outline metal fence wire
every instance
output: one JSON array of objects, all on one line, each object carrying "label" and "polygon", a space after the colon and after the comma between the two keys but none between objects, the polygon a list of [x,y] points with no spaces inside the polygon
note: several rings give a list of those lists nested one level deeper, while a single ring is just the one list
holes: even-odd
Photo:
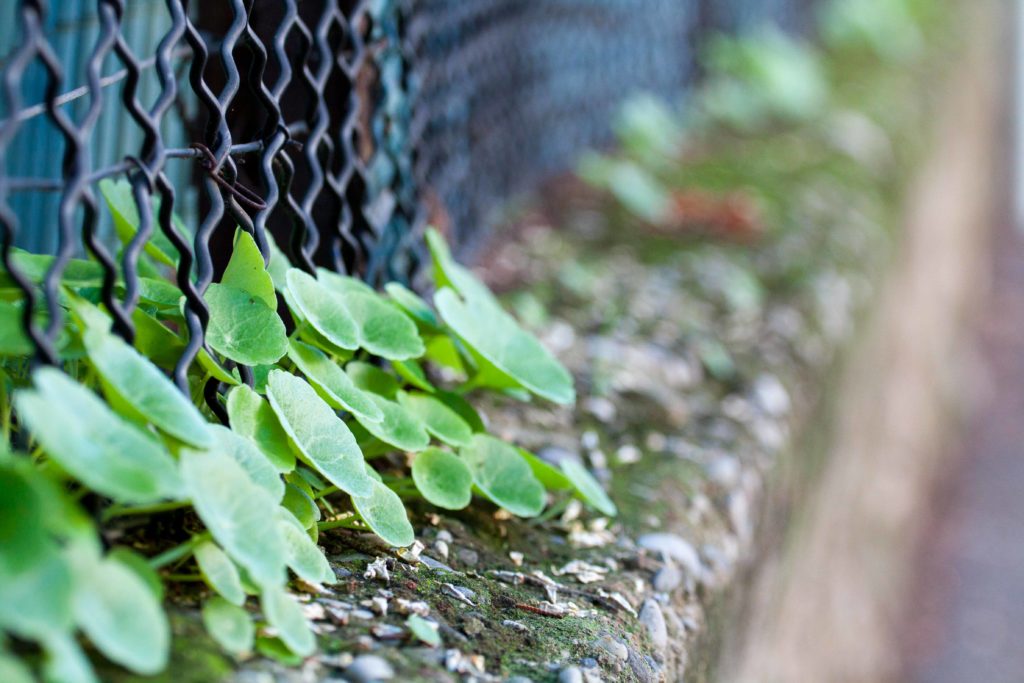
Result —
[{"label": "metal fence wire", "polygon": [[[139,301],[140,256],[147,244],[162,236],[178,253],[174,279],[184,294],[188,344],[174,372],[178,385],[187,389],[187,372],[202,347],[208,315],[202,294],[223,268],[236,225],[252,234],[266,258],[273,238],[299,268],[327,267],[375,282],[411,279],[423,259],[419,237],[429,219],[449,223],[459,244],[468,244],[495,221],[496,207],[551,173],[566,168],[583,148],[608,142],[613,109],[629,94],[646,90],[678,101],[695,76],[695,53],[704,35],[772,22],[799,31],[808,20],[809,0],[208,0],[21,0],[0,6],[0,255],[10,283],[25,302],[22,322],[41,362],[55,364],[63,316],[59,288],[73,257],[88,257],[103,268],[102,301],[114,319],[114,331],[131,341],[135,332],[131,316]],[[117,241],[96,186],[101,179],[117,177],[129,180],[139,217],[138,230],[124,245]],[[15,247],[55,256],[39,279],[18,268]],[[175,229],[173,214],[183,216],[187,232]]]}]

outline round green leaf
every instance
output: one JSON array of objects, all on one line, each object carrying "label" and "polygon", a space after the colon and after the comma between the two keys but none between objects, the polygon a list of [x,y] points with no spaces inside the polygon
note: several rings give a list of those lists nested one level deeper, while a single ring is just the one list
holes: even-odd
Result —
[{"label": "round green leaf", "polygon": [[16,572],[0,572],[0,628],[28,639],[42,640],[52,633],[72,627],[72,576],[69,566],[55,544],[49,543],[46,554],[38,555],[32,564]]},{"label": "round green leaf", "polygon": [[304,529],[312,528],[321,517],[320,509],[307,490],[288,482],[286,486],[285,495],[282,501],[282,506],[291,513]]},{"label": "round green leaf", "polygon": [[282,370],[273,370],[268,377],[268,398],[283,427],[309,464],[333,484],[351,495],[364,495],[370,492],[370,481],[365,472],[363,455],[350,430],[307,382]]},{"label": "round green leaf", "polygon": [[517,448],[518,452],[527,462],[530,466],[535,476],[547,490],[570,490],[575,488],[571,480],[557,468],[533,454],[521,448]]},{"label": "round green leaf", "polygon": [[[134,238],[140,223],[140,218],[131,183],[124,179],[102,179],[99,184],[99,188],[112,214],[115,232],[122,243],[127,244]],[[159,217],[160,197],[152,197],[153,232],[145,244],[144,250],[150,257],[167,266],[176,267],[178,262],[177,250],[159,226]],[[182,236],[187,236],[188,232],[177,215],[172,214],[172,228]]]},{"label": "round green leaf", "polygon": [[291,651],[298,655],[305,657],[310,655],[315,651],[316,645],[315,638],[300,607],[294,598],[280,587],[264,587],[261,597],[261,603],[266,620],[278,631],[278,635]]},{"label": "round green leaf", "polygon": [[193,553],[202,575],[206,583],[223,598],[236,605],[242,605],[245,600],[245,593],[237,566],[220,547],[211,541],[204,541],[195,547]]},{"label": "round green leaf", "polygon": [[260,299],[271,309],[277,309],[277,301],[273,282],[265,266],[263,257],[252,235],[238,228],[235,237],[233,252],[221,280],[222,284],[248,293]]},{"label": "round green leaf", "polygon": [[432,647],[438,647],[442,642],[439,634],[438,625],[425,619],[417,614],[411,614],[406,621],[406,625],[415,637],[426,644]]},{"label": "round green leaf", "polygon": [[392,375],[378,367],[365,362],[353,361],[346,365],[345,370],[355,386],[364,391],[382,396],[390,399],[395,397],[400,387],[398,380]]},{"label": "round green leaf", "polygon": [[320,334],[330,342],[338,347],[351,350],[359,347],[359,332],[356,323],[350,314],[342,297],[330,288],[324,285],[308,274],[296,268],[288,270],[286,277],[289,291],[302,317]]},{"label": "round green leaf", "polygon": [[216,596],[204,603],[201,613],[204,625],[211,637],[227,652],[234,655],[240,655],[252,650],[255,634],[255,628],[251,617],[245,609],[222,598]]},{"label": "round green leaf", "polygon": [[26,474],[12,466],[0,464],[0,510],[0,578],[30,570],[53,549],[53,542],[48,538],[44,517],[44,505],[37,490],[27,478]]},{"label": "round green leaf", "polygon": [[210,314],[210,320],[206,332],[206,340],[213,349],[227,358],[246,365],[273,364],[287,352],[287,337],[284,324],[277,312],[258,297],[245,291],[220,284],[211,284],[204,295]]},{"label": "round green leaf", "polygon": [[430,328],[435,329],[439,328],[440,323],[433,311],[423,299],[400,283],[394,282],[385,285],[385,290],[394,302],[397,305],[416,321]]},{"label": "round green leaf", "polygon": [[43,667],[43,680],[48,682],[73,683],[96,683],[97,679],[90,662],[74,634],[68,631],[61,631],[51,630],[43,643],[46,656]]},{"label": "round green leaf", "polygon": [[146,503],[181,497],[182,484],[173,459],[159,442],[115,414],[96,395],[55,368],[39,368],[33,375],[35,389],[20,391],[15,399],[17,413],[49,455],[71,474],[90,488],[121,502]]},{"label": "round green leaf", "polygon": [[474,351],[478,358],[494,367],[480,370],[492,369],[496,376],[496,386],[520,386],[539,396],[560,404],[572,404],[576,399],[571,375],[535,337],[519,327],[515,320],[498,306],[480,299],[460,299],[452,289],[444,288],[434,296],[440,315],[464,343]]},{"label": "round green leaf", "polygon": [[417,488],[427,501],[439,507],[452,510],[462,509],[469,505],[471,499],[473,480],[472,474],[465,462],[453,453],[435,448],[428,448],[416,456],[412,464],[412,476]]},{"label": "round green leaf", "polygon": [[87,552],[74,552],[75,588],[72,601],[75,620],[93,643],[108,658],[139,674],[154,674],[162,670],[167,664],[170,642],[170,628],[163,609],[145,582],[131,569],[115,560],[93,557]]},{"label": "round green leaf", "polygon": [[472,473],[474,484],[492,501],[517,516],[526,517],[536,516],[543,510],[545,503],[545,491],[543,485],[536,479],[529,465],[514,447],[488,435],[474,434],[470,445],[459,452]]},{"label": "round green leaf", "polygon": [[376,294],[352,291],[344,296],[344,302],[359,329],[360,346],[376,356],[392,360],[404,360],[418,357],[423,355],[425,348],[416,326],[410,318]]},{"label": "round green leaf", "polygon": [[278,472],[286,473],[295,469],[295,456],[290,445],[288,436],[269,403],[246,385],[240,385],[231,389],[227,397],[226,407],[232,429],[238,434],[250,439],[255,443]]},{"label": "round green leaf", "polygon": [[428,393],[434,393],[437,389],[429,382],[421,365],[412,359],[405,361],[392,361],[391,364],[396,373],[409,384]]},{"label": "round green leaf", "polygon": [[10,683],[34,683],[34,678],[28,668],[17,659],[13,657],[0,652],[0,680]]},{"label": "round green leaf", "polygon": [[375,290],[370,285],[363,281],[353,277],[345,275],[326,269],[322,267],[317,267],[317,279],[325,285],[340,294],[346,295],[352,292],[366,294],[375,294]]},{"label": "round green leaf", "polygon": [[243,468],[230,457],[216,451],[198,452],[185,449],[181,454],[181,470],[195,510],[220,546],[247,571],[253,580],[261,586],[282,585],[285,578],[284,543],[275,525],[267,525],[267,515],[277,508],[277,502],[262,488],[253,482]]},{"label": "round green leaf", "polygon": [[429,394],[398,392],[398,403],[420,421],[429,433],[441,441],[454,446],[465,446],[469,444],[473,434],[472,430],[462,417],[441,401]]},{"label": "round green leaf", "polygon": [[356,511],[374,533],[390,545],[398,547],[410,546],[415,540],[415,535],[400,497],[384,484],[372,479],[373,484],[371,494],[364,497],[353,496],[352,500]]},{"label": "round green leaf", "polygon": [[560,461],[560,466],[566,477],[570,480],[585,502],[607,515],[615,516],[618,510],[601,485],[585,467],[577,461],[568,458]]},{"label": "round green leaf", "polygon": [[463,296],[471,299],[478,300],[498,306],[498,302],[486,286],[474,276],[470,270],[457,263],[452,256],[448,247],[443,238],[435,229],[431,228],[426,232],[426,240],[431,253],[435,269],[435,284],[438,290],[444,287],[450,287]]},{"label": "round green leaf", "polygon": [[241,384],[236,368],[236,370],[229,371],[215,359],[203,348],[198,352],[197,359],[201,367],[213,377],[220,381],[232,386]]},{"label": "round green leaf", "polygon": [[211,446],[212,440],[207,430],[208,424],[188,398],[179,391],[175,384],[147,359],[115,335],[92,328],[83,335],[84,345],[94,368],[103,380],[107,389],[112,390],[137,414],[166,433],[187,444],[201,448]]},{"label": "round green leaf", "polygon": [[253,482],[263,488],[275,501],[280,501],[284,493],[284,484],[278,472],[254,442],[237,434],[230,429],[221,425],[210,425],[214,438],[214,448],[230,456],[242,466]]},{"label": "round green leaf", "polygon": [[383,417],[380,411],[370,398],[354,384],[351,378],[337,364],[316,348],[293,339],[289,346],[289,357],[329,404],[335,408],[348,411],[370,421],[379,421]]},{"label": "round green leaf", "polygon": [[165,588],[161,577],[157,570],[150,565],[147,558],[131,549],[123,546],[112,548],[107,556],[110,560],[115,560],[131,569],[146,585],[152,593],[157,602],[162,602],[165,594]]},{"label": "round green leaf", "polygon": [[0,356],[26,356],[31,354],[34,348],[22,325],[23,305],[7,301],[0,301]]},{"label": "round green leaf", "polygon": [[375,422],[365,421],[356,416],[357,421],[371,434],[381,441],[404,451],[414,452],[424,449],[429,445],[430,437],[423,424],[408,411],[396,402],[371,394],[372,399],[380,410],[383,416],[382,420]]},{"label": "round green leaf", "polygon": [[302,579],[312,583],[332,584],[337,581],[334,572],[323,553],[311,539],[299,522],[286,511],[282,511],[278,524],[287,549],[286,561],[289,568]]}]

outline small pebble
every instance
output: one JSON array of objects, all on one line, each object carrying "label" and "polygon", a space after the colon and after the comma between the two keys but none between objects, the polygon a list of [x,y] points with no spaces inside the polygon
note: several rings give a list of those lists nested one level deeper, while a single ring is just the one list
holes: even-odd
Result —
[{"label": "small pebble", "polygon": [[661,553],[665,556],[679,562],[688,571],[697,577],[701,574],[702,569],[699,557],[692,544],[677,534],[661,532],[653,532],[641,536],[636,540],[639,546],[648,550]]},{"label": "small pebble", "polygon": [[584,679],[583,674],[580,668],[575,666],[570,666],[561,671],[558,678],[558,683],[583,683]]},{"label": "small pebble", "polygon": [[639,620],[646,628],[652,643],[659,651],[663,651],[667,645],[668,641],[668,636],[666,624],[660,605],[655,600],[648,598],[644,602],[639,613]]},{"label": "small pebble", "polygon": [[623,644],[614,639],[610,634],[604,634],[595,639],[590,645],[601,652],[611,656],[615,660],[624,661],[628,658],[629,652],[628,648]]},{"label": "small pebble", "polygon": [[380,656],[367,654],[357,657],[344,671],[345,676],[353,683],[372,683],[376,681],[390,680],[394,678],[395,673],[390,663]]},{"label": "small pebble", "polygon": [[667,593],[673,591],[682,583],[683,577],[682,571],[674,565],[667,565],[656,572],[652,580],[652,584],[656,592]]},{"label": "small pebble", "polygon": [[479,554],[474,550],[466,548],[459,548],[456,554],[459,561],[462,564],[469,567],[475,567],[479,561]]}]

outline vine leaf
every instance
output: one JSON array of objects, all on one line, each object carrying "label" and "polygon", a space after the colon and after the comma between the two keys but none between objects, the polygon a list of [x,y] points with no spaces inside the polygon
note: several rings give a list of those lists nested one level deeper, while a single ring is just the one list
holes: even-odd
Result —
[{"label": "vine leaf", "polygon": [[366,496],[353,496],[352,500],[356,511],[374,533],[390,545],[398,547],[410,546],[415,540],[414,531],[408,519],[404,505],[398,495],[384,484],[372,478],[372,492]]},{"label": "vine leaf", "polygon": [[[140,220],[137,205],[134,198],[131,183],[124,179],[102,179],[99,184],[99,188],[113,217],[115,232],[123,244],[129,243],[138,231]],[[178,261],[177,250],[158,225],[160,197],[152,197],[153,230],[144,247],[145,252],[157,261],[171,267],[177,267]],[[172,214],[172,227],[180,235],[184,237],[190,234],[177,214]]]},{"label": "vine leaf", "polygon": [[201,612],[202,620],[207,631],[214,640],[227,652],[236,656],[252,651],[255,634],[255,628],[251,617],[245,609],[216,595],[204,603]]},{"label": "vine leaf", "polygon": [[436,388],[429,382],[421,365],[414,360],[408,360],[406,361],[392,361],[391,365],[395,371],[406,383],[429,393],[436,393]]},{"label": "vine leaf", "polygon": [[293,653],[305,657],[310,655],[315,651],[316,645],[315,638],[300,607],[294,598],[281,588],[276,586],[268,586],[263,589],[261,596],[261,605],[268,622],[277,630],[282,641]]},{"label": "vine leaf", "polygon": [[164,611],[148,586],[133,570],[115,559],[93,556],[93,550],[75,546],[70,550],[75,576],[75,589],[71,601],[76,622],[101,652],[110,659],[139,674],[154,674],[166,667],[170,646],[170,629]]},{"label": "vine leaf", "polygon": [[583,465],[572,459],[566,458],[560,462],[560,466],[566,477],[570,480],[585,502],[608,516],[617,516],[617,508],[601,485]]},{"label": "vine leaf", "polygon": [[250,439],[255,443],[278,472],[284,473],[291,472],[295,467],[296,460],[287,435],[269,403],[246,385],[235,386],[228,394],[226,405],[231,427],[236,433]]},{"label": "vine leaf", "polygon": [[242,566],[256,583],[263,587],[283,585],[285,578],[285,545],[275,525],[267,525],[267,514],[278,506],[275,500],[262,488],[253,482],[243,468],[227,455],[215,451],[199,452],[186,449],[181,452],[181,470],[195,510],[214,538],[229,555]]},{"label": "vine leaf", "polygon": [[411,614],[406,621],[406,625],[415,637],[426,644],[432,647],[438,647],[442,642],[438,629],[438,625],[416,614]]},{"label": "vine leaf", "polygon": [[329,405],[335,408],[348,411],[370,421],[380,421],[383,416],[380,410],[365,392],[358,388],[349,376],[334,362],[322,352],[311,345],[295,340],[290,340],[288,356]]},{"label": "vine leaf", "polygon": [[193,553],[201,573],[206,583],[215,591],[226,600],[235,605],[241,606],[245,600],[245,594],[238,568],[223,550],[212,541],[204,541],[195,547]]},{"label": "vine leaf", "polygon": [[355,386],[366,392],[379,395],[385,398],[392,399],[397,395],[400,385],[396,378],[378,367],[366,362],[352,361],[346,365],[345,370]]},{"label": "vine leaf", "polygon": [[520,387],[555,403],[570,404],[575,401],[575,392],[571,375],[535,337],[521,328],[515,320],[498,306],[484,299],[462,299],[452,289],[445,287],[435,294],[435,302],[444,321],[471,351],[478,366],[478,374],[470,381],[476,386],[484,386],[502,389]]},{"label": "vine leaf", "polygon": [[545,506],[545,489],[533,474],[529,465],[514,447],[493,437],[479,433],[474,435],[469,446],[459,452],[472,473],[474,483],[490,500],[514,514],[521,517],[537,516]]},{"label": "vine leaf", "polygon": [[521,448],[517,448],[520,454],[530,466],[535,476],[547,490],[571,490],[576,488],[570,478],[560,470],[532,453]]},{"label": "vine leaf", "polygon": [[161,444],[111,411],[98,396],[58,370],[44,367],[33,372],[34,389],[20,391],[14,400],[20,419],[27,425],[48,455],[72,475],[91,489],[121,502],[132,503],[149,503],[164,499],[181,498],[183,491],[182,482],[171,456]]},{"label": "vine leaf", "polygon": [[228,428],[221,425],[209,425],[214,437],[214,448],[232,457],[246,472],[252,481],[266,491],[275,502],[279,502],[284,494],[284,484],[278,472],[263,454],[256,444]]},{"label": "vine leaf", "polygon": [[182,442],[200,448],[209,447],[213,441],[208,429],[209,425],[195,407],[155,365],[117,336],[92,327],[83,336],[83,342],[92,365],[103,381],[104,389],[117,395],[119,404],[127,407],[131,412]]},{"label": "vine leaf", "polygon": [[332,584],[337,581],[334,572],[323,553],[310,538],[302,524],[287,511],[281,510],[279,516],[278,524],[287,550],[287,565],[297,575],[304,580],[313,583]]},{"label": "vine leaf", "polygon": [[307,382],[283,370],[273,370],[268,377],[268,396],[270,403],[282,426],[301,453],[305,461],[333,484],[351,495],[366,495],[370,493],[370,480],[365,472],[363,455],[351,432],[345,424]]},{"label": "vine leaf", "polygon": [[294,518],[299,522],[303,529],[311,529],[321,517],[320,509],[309,493],[307,489],[292,483],[287,483],[284,497],[281,504],[284,509],[291,513]]},{"label": "vine leaf", "polygon": [[204,295],[210,314],[210,320],[206,332],[206,342],[217,352],[234,361],[247,365],[273,364],[287,352],[287,337],[284,324],[274,309],[270,307],[259,297],[243,290],[221,284],[211,284]]},{"label": "vine leaf", "polygon": [[412,452],[421,451],[429,445],[430,437],[423,423],[399,404],[375,394],[370,394],[371,398],[382,413],[382,419],[377,422],[365,421],[356,416],[357,421],[371,434],[381,441],[401,450]]},{"label": "vine leaf", "polygon": [[318,333],[332,344],[342,349],[353,350],[359,347],[360,343],[358,326],[350,314],[343,298],[333,290],[318,281],[310,275],[296,268],[292,268],[287,271],[286,279],[291,298],[302,317]]},{"label": "vine leaf", "polygon": [[260,299],[271,309],[276,311],[277,303],[273,281],[266,269],[262,255],[252,235],[238,228],[235,237],[233,250],[220,284],[244,291]]},{"label": "vine leaf", "polygon": [[438,399],[428,394],[399,392],[398,397],[398,403],[406,410],[421,422],[429,433],[444,443],[454,446],[465,446],[469,444],[473,434],[472,429],[460,415]]},{"label": "vine leaf", "polygon": [[394,282],[385,285],[385,290],[395,304],[427,330],[435,332],[440,331],[440,323],[435,314],[426,301],[400,283]]},{"label": "vine leaf", "polygon": [[412,476],[417,488],[427,501],[439,507],[452,510],[462,509],[469,505],[472,496],[473,474],[463,460],[451,452],[435,448],[428,448],[416,456],[412,464]]}]

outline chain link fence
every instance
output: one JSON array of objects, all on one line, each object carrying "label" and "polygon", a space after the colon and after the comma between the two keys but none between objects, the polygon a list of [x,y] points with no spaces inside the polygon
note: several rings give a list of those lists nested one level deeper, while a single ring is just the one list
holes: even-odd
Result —
[{"label": "chain link fence", "polygon": [[[91,258],[103,271],[102,301],[115,319],[115,330],[130,341],[139,286],[140,256],[151,241],[162,238],[176,250],[173,278],[183,294],[189,344],[178,368],[179,384],[201,348],[208,317],[202,294],[224,266],[236,225],[252,234],[266,257],[273,238],[297,266],[311,272],[318,265],[361,276],[370,282],[411,279],[423,259],[418,237],[429,220],[446,222],[459,246],[470,244],[493,225],[504,202],[571,164],[583,148],[608,143],[613,110],[628,96],[643,90],[680,102],[698,74],[696,55],[705,36],[717,31],[737,31],[769,21],[798,32],[810,24],[810,0],[222,0],[18,0],[0,6],[0,250],[9,285],[25,303],[23,322],[42,362],[58,363],[55,344],[63,318],[59,286],[73,258]],[[127,178],[139,215],[138,230],[123,243],[117,239],[96,187],[104,178]],[[16,248],[55,256],[37,279],[18,268]],[[172,214],[182,216],[186,232],[176,229]]]}]

